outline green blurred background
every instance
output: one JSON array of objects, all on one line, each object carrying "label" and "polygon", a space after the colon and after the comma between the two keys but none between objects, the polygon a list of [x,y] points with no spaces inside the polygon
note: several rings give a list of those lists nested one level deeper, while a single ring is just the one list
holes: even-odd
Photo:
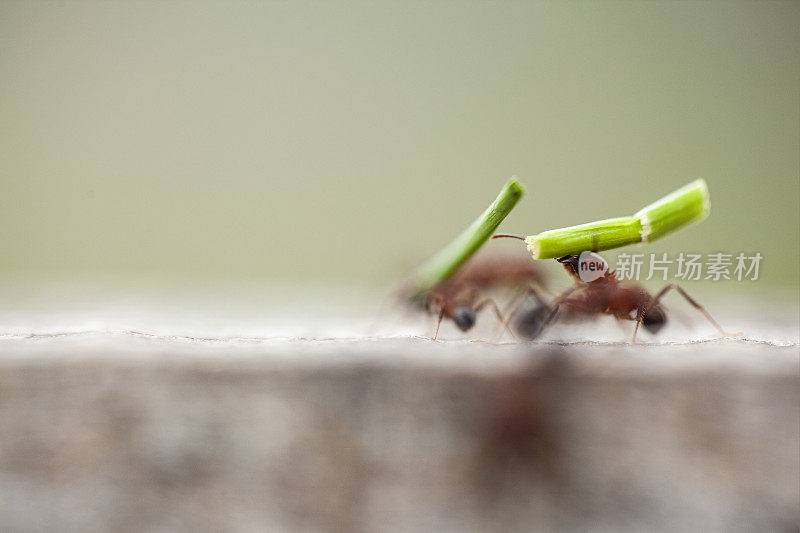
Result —
[{"label": "green blurred background", "polygon": [[712,216],[704,222],[641,251],[762,252],[762,286],[797,285],[800,248],[800,2],[497,3],[455,2],[8,2],[0,3],[0,281],[147,277],[208,283],[236,280],[373,286],[394,281],[398,273],[437,250],[486,207],[509,176],[516,173],[529,191],[502,228],[509,232],[528,233],[630,213],[694,178],[705,177],[711,189]]}]

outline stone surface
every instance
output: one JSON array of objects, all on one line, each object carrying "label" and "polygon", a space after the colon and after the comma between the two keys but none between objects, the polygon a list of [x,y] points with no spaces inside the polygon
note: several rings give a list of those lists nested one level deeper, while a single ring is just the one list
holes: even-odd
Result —
[{"label": "stone surface", "polygon": [[637,346],[627,344],[629,331],[605,322],[558,329],[535,344],[468,340],[491,335],[492,326],[460,338],[449,326],[442,330],[446,341],[433,343],[421,336],[430,321],[393,324],[383,319],[381,335],[367,335],[374,319],[324,313],[299,325],[287,316],[198,309],[98,313],[97,308],[59,313],[34,306],[0,315],[0,531],[578,531],[796,531],[800,523],[800,357],[795,319],[724,317],[737,328],[749,324],[753,329],[740,339],[722,340],[700,322],[693,331],[676,324],[661,337]]}]

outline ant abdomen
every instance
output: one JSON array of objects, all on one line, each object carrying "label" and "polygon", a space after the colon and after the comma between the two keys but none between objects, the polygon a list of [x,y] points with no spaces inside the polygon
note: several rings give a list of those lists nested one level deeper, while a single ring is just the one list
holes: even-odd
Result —
[{"label": "ant abdomen", "polygon": [[473,327],[476,321],[475,312],[470,306],[463,305],[457,307],[453,312],[452,318],[455,323],[461,330],[466,332]]},{"label": "ant abdomen", "polygon": [[652,307],[642,318],[642,325],[647,329],[649,333],[654,334],[661,330],[667,321],[666,313],[659,307]]},{"label": "ant abdomen", "polygon": [[551,312],[550,308],[544,305],[540,305],[521,313],[515,324],[515,330],[519,336],[529,340],[534,339],[540,335]]}]

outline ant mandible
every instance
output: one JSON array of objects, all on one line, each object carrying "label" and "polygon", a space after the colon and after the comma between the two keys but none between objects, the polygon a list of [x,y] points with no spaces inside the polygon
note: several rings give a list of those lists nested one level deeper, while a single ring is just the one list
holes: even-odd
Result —
[{"label": "ant mandible", "polygon": [[[548,304],[535,289],[531,288],[530,293],[538,300],[539,305],[523,314],[517,322],[517,328],[520,335],[530,339],[538,337],[545,328],[563,316],[567,319],[595,316],[603,314],[611,315],[620,320],[631,320],[636,322],[631,342],[635,343],[640,324],[654,335],[667,323],[667,314],[660,301],[671,290],[675,290],[691,305],[703,314],[708,321],[724,336],[738,336],[742,333],[728,333],[719,325],[702,305],[693,298],[678,284],[670,283],[653,296],[637,283],[619,281],[613,271],[606,271],[603,276],[589,282],[584,282],[580,277],[580,255],[566,255],[555,260],[562,264],[576,283],[555,299],[552,304]],[[507,237],[525,240],[520,235],[498,234],[491,238]]]}]

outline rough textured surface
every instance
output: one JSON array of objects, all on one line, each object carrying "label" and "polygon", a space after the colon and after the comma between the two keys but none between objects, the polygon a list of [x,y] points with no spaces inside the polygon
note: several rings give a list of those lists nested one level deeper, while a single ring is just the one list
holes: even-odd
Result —
[{"label": "rough textured surface", "polygon": [[3,530],[120,531],[206,530],[471,531],[700,529],[793,531],[798,526],[800,415],[797,348],[742,342],[709,342],[677,346],[493,345],[457,341],[435,344],[419,339],[191,342],[119,333],[0,339],[0,525]]},{"label": "rough textured surface", "polygon": [[452,326],[443,326],[444,343],[417,337],[431,324],[382,321],[382,336],[366,336],[373,321],[325,311],[299,324],[287,315],[268,315],[200,305],[123,312],[114,307],[63,312],[38,306],[0,314],[0,531],[419,531],[642,530],[795,531],[800,524],[800,359],[796,318],[724,316],[731,328],[751,327],[744,338],[722,341],[700,321],[692,331],[675,322],[660,338],[645,337],[643,346],[627,345],[629,331],[608,321],[554,330],[538,344],[466,340],[491,336],[492,324],[458,339]]}]

